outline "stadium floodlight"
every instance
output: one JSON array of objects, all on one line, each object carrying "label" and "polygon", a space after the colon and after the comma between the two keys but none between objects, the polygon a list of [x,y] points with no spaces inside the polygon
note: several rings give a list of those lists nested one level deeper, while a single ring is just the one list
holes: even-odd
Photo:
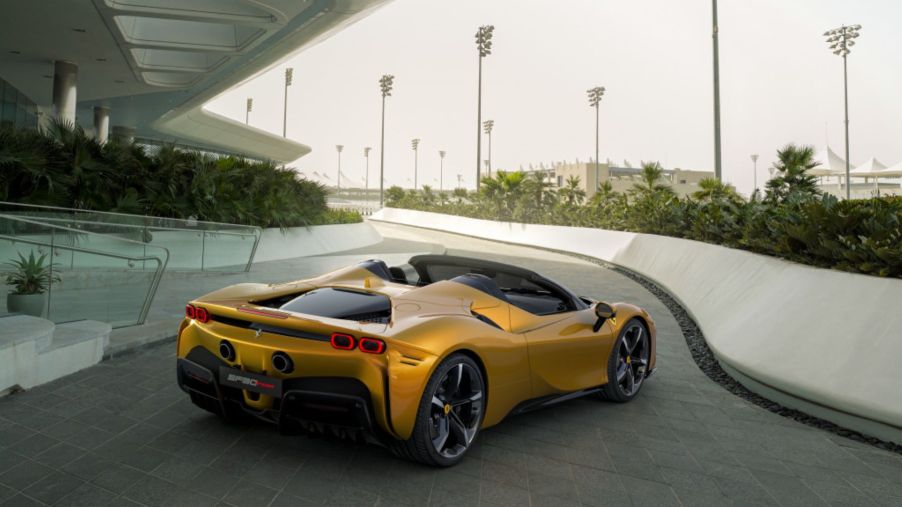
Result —
[{"label": "stadium floodlight", "polygon": [[595,187],[597,188],[599,184],[600,173],[599,150],[599,105],[605,92],[605,87],[600,87],[596,86],[587,90],[590,107],[594,107],[596,113],[595,146],[595,176],[596,174]]},{"label": "stadium floodlight", "polygon": [[384,168],[385,112],[386,97],[391,96],[393,85],[394,75],[384,74],[379,80],[382,97],[381,133],[380,156],[380,210],[384,204],[384,184],[386,180],[384,176]]},{"label": "stadium floodlight", "polygon": [[862,25],[856,25],[848,26],[844,25],[838,28],[830,30],[824,33],[829,48],[834,54],[843,57],[844,106],[845,148],[845,153],[846,173],[845,177],[846,195],[847,200],[851,198],[850,172],[850,158],[848,99],[848,80],[847,57],[850,53],[850,49],[855,43],[854,39],[858,37]]},{"label": "stadium floodlight", "polygon": [[420,142],[420,138],[416,138],[411,141],[411,146],[414,153],[415,164],[414,171],[414,190],[417,190],[418,184],[418,146]]},{"label": "stadium floodlight", "polygon": [[287,137],[287,107],[288,87],[292,85],[293,77],[293,68],[290,67],[285,69],[284,97],[283,108],[283,138]]},{"label": "stadium floodlight", "polygon": [[479,56],[478,61],[478,91],[477,114],[477,142],[476,165],[476,188],[479,188],[481,172],[481,151],[482,125],[481,114],[482,80],[482,62],[483,58],[491,54],[494,25],[484,25],[479,27],[475,37]]}]

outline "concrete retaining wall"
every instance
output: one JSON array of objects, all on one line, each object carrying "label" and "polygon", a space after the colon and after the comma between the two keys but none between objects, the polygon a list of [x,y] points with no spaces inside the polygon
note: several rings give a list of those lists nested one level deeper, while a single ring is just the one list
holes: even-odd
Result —
[{"label": "concrete retaining wall", "polygon": [[352,224],[343,224],[290,228],[284,233],[278,229],[267,229],[263,231],[263,235],[255,257],[255,262],[261,262],[327,254],[345,250],[349,250],[364,247],[380,242],[383,238],[370,224],[364,222]]},{"label": "concrete retaining wall", "polygon": [[672,293],[695,318],[717,358],[747,387],[781,403],[883,439],[902,442],[902,316],[902,281],[815,268],[748,252],[683,239],[598,229],[504,223],[408,210],[385,209],[374,215],[373,219],[458,233],[487,239],[555,249],[590,256],[631,269],[651,279]]}]

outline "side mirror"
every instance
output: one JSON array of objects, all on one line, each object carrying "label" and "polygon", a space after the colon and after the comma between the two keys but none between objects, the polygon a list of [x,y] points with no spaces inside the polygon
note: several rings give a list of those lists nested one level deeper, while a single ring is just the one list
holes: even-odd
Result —
[{"label": "side mirror", "polygon": [[606,320],[616,317],[616,311],[609,304],[602,302],[597,302],[594,308],[597,319],[593,327],[593,332],[598,332]]}]

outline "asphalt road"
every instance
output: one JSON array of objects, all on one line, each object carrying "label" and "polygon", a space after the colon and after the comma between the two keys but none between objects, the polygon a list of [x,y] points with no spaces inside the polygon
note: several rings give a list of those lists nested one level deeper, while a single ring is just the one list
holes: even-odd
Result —
[{"label": "asphalt road", "polygon": [[[378,225],[387,239],[383,243],[358,251],[256,267],[248,278],[273,279],[287,272],[296,279],[358,259],[385,256],[394,261],[408,254],[441,251],[510,262],[540,271],[583,294],[606,300],[636,302],[649,310],[658,324],[658,370],[634,402],[622,405],[584,398],[511,418],[481,433],[461,466],[439,470],[401,461],[382,448],[281,435],[265,424],[229,425],[193,406],[174,383],[174,351],[171,343],[107,362],[52,383],[0,400],[0,505],[232,505],[236,506],[341,505],[499,505],[503,506],[640,505],[902,505],[902,456],[875,449],[777,416],[733,396],[703,375],[692,361],[677,324],[664,305],[642,287],[613,271],[562,255],[404,227]],[[223,278],[191,281],[163,292],[178,305],[200,287],[233,281]]]}]

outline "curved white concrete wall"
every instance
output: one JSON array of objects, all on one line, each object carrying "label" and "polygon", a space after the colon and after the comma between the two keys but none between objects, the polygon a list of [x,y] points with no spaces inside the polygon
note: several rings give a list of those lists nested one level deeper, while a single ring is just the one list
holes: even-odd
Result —
[{"label": "curved white concrete wall", "polygon": [[284,233],[278,229],[265,229],[255,256],[255,263],[327,254],[364,247],[380,242],[383,238],[369,223],[361,223],[314,226],[307,228],[302,227],[290,228]]},{"label": "curved white concrete wall", "polygon": [[555,249],[595,257],[641,273],[673,293],[695,318],[717,358],[728,368],[770,388],[770,392],[782,392],[808,402],[805,406],[814,413],[818,406],[890,426],[876,428],[820,413],[813,414],[885,439],[896,439],[902,432],[902,336],[902,280],[880,278],[811,267],[740,250],[677,238],[597,229],[495,222],[447,215],[389,208],[376,213],[371,219],[441,230],[494,240]]}]

